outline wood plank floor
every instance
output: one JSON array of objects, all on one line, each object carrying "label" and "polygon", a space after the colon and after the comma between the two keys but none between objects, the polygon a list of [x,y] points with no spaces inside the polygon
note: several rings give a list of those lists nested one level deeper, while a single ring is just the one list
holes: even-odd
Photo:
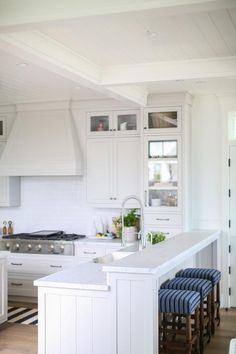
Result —
[{"label": "wood plank floor", "polygon": [[[37,326],[29,325],[14,324],[10,323],[6,323],[0,326],[0,354],[37,354]],[[229,346],[230,339],[236,337],[236,309],[231,309],[227,312],[224,310],[221,311],[221,324],[219,328],[217,328],[215,336],[212,339],[211,343],[207,345],[204,354],[228,354]]]},{"label": "wood plank floor", "polygon": [[37,333],[38,327],[33,325],[27,325],[8,323],[8,322],[0,326],[0,354],[37,354]]},{"label": "wood plank floor", "polygon": [[230,341],[232,338],[236,338],[236,307],[231,309],[227,311],[223,310],[221,312],[221,321],[220,325],[217,329],[215,334],[211,342],[206,347],[206,351],[205,349],[204,354],[228,354]]}]

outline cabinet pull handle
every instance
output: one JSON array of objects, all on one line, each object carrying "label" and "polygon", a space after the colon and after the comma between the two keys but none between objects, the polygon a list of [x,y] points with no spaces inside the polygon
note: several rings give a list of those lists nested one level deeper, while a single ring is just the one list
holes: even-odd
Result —
[{"label": "cabinet pull handle", "polygon": [[96,254],[96,251],[91,252],[89,251],[85,251],[82,253],[92,255]]},{"label": "cabinet pull handle", "polygon": [[147,207],[147,190],[145,190],[145,207]]},{"label": "cabinet pull handle", "polygon": [[112,199],[114,200],[118,199],[116,198],[116,197]]},{"label": "cabinet pull handle", "polygon": [[50,265],[51,268],[62,268],[62,265]]},{"label": "cabinet pull handle", "polygon": [[163,232],[163,234],[168,235],[171,233],[169,232]]},{"label": "cabinet pull handle", "polygon": [[11,282],[10,284],[13,286],[23,286],[23,283],[19,283]]},{"label": "cabinet pull handle", "polygon": [[170,219],[168,218],[156,218],[157,221],[170,221]]},{"label": "cabinet pull handle", "polygon": [[16,266],[22,266],[24,264],[20,263],[13,263],[12,261],[11,265]]}]

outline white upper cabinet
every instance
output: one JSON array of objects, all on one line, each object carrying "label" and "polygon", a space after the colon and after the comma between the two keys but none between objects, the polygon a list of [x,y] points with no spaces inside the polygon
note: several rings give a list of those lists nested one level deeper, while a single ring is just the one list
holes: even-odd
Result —
[{"label": "white upper cabinet", "polygon": [[116,111],[109,111],[91,112],[87,113],[87,132],[90,137],[94,136],[95,137],[104,136],[119,135],[123,136],[130,135],[137,135],[140,130],[140,115],[139,110],[120,110]]},{"label": "white upper cabinet", "polygon": [[177,106],[178,107],[166,107],[144,108],[144,124],[143,128],[145,133],[150,134],[154,133],[155,134],[161,134],[179,132],[181,131],[181,107]]},{"label": "white upper cabinet", "polygon": [[[20,205],[20,177],[16,177],[0,176],[0,207],[16,206]],[[7,142],[0,142],[0,157],[5,147],[6,143]]]},{"label": "white upper cabinet", "polygon": [[117,138],[89,139],[87,141],[87,201],[92,204],[108,206],[120,207],[123,200],[129,194],[140,195],[140,139],[136,137],[124,138]]}]

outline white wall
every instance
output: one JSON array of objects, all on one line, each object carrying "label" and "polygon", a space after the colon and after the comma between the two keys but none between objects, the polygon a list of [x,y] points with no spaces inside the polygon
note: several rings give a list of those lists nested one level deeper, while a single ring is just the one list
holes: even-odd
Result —
[{"label": "white wall", "polygon": [[192,111],[192,226],[195,228],[201,228],[205,229],[214,228],[221,228],[222,215],[221,204],[221,190],[222,186],[221,179],[222,171],[221,167],[222,151],[221,126],[221,111],[218,98],[214,95],[194,97]]}]

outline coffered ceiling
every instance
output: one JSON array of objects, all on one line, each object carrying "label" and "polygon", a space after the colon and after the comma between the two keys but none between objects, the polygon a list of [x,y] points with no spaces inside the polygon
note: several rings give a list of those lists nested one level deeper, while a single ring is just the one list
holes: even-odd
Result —
[{"label": "coffered ceiling", "polygon": [[149,93],[187,91],[193,94],[200,93],[236,93],[236,1],[173,0],[86,0],[77,1],[73,0],[51,0],[36,2],[32,0],[0,0],[0,104],[26,101],[70,99],[74,100],[113,97],[140,105],[145,105]]}]

